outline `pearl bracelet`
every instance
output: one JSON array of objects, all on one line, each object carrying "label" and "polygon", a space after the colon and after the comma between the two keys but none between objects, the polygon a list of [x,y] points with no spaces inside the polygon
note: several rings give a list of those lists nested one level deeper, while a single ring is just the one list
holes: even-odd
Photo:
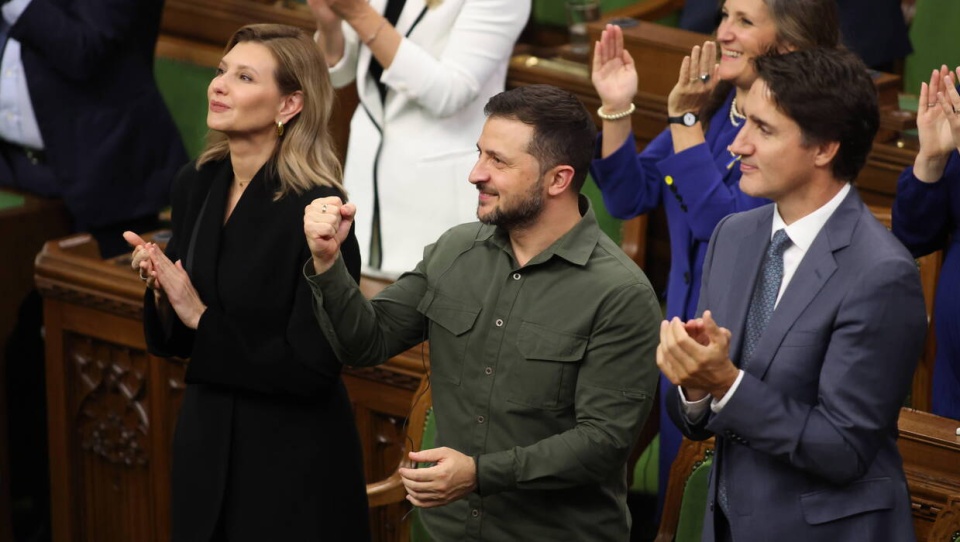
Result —
[{"label": "pearl bracelet", "polygon": [[610,121],[618,120],[627,117],[636,111],[635,103],[631,103],[629,107],[625,110],[617,113],[610,114],[604,113],[602,104],[598,109],[597,112],[598,117],[603,120]]}]

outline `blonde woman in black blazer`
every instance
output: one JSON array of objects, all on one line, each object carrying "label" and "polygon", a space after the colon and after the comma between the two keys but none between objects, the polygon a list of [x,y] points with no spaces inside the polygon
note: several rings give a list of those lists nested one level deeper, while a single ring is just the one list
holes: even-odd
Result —
[{"label": "blonde woman in black blazer", "polygon": [[[370,539],[360,445],[346,391],[339,376],[340,365],[313,320],[310,292],[301,270],[311,256],[301,232],[303,208],[315,198],[343,194],[339,169],[327,128],[333,95],[327,71],[312,40],[296,28],[277,25],[253,25],[240,29],[229,42],[219,68],[208,89],[210,139],[199,160],[184,167],[175,180],[172,202],[172,236],[165,253],[128,231],[125,236],[135,247],[133,265],[148,285],[144,316],[147,343],[154,354],[190,358],[174,444],[172,507],[174,541],[301,541],[330,539],[360,541]],[[355,238],[344,258],[355,279],[359,277],[360,260]]]}]

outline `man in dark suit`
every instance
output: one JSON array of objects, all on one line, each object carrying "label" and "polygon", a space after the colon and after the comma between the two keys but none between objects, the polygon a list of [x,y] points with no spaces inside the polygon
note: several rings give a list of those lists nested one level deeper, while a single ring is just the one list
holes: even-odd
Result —
[{"label": "man in dark suit", "polygon": [[911,541],[914,537],[907,486],[896,444],[898,415],[922,347],[926,323],[919,277],[914,261],[896,239],[871,215],[851,183],[863,165],[878,126],[877,93],[863,63],[850,52],[813,50],[760,58],[756,62],[758,77],[743,107],[749,119],[730,149],[742,157],[741,189],[752,196],[769,198],[775,203],[725,218],[714,231],[705,261],[698,320],[663,322],[657,363],[674,385],[667,398],[668,413],[687,438],[700,440],[716,436],[716,453],[702,540],[854,541],[867,540]]},{"label": "man in dark suit", "polygon": [[[73,230],[93,233],[105,258],[130,250],[121,236],[123,230],[147,231],[158,228],[157,212],[168,203],[170,186],[178,168],[188,160],[175,125],[161,98],[153,77],[154,52],[164,0],[9,0],[0,4],[0,188],[13,188],[41,196],[62,198],[73,220]],[[9,387],[11,490],[16,506],[13,522],[17,540],[43,540],[46,536],[47,470],[43,362],[40,301],[35,291],[22,304],[17,329],[6,348],[7,381],[18,385]],[[1,349],[8,339],[0,337]]]},{"label": "man in dark suit", "polygon": [[0,187],[12,187],[43,196],[63,198],[78,231],[91,231],[101,244],[105,256],[128,250],[120,234],[126,229],[142,230],[155,225],[156,214],[168,201],[170,185],[177,169],[188,160],[180,138],[153,79],[153,57],[164,0],[13,0],[2,3],[2,70],[0,74]]}]

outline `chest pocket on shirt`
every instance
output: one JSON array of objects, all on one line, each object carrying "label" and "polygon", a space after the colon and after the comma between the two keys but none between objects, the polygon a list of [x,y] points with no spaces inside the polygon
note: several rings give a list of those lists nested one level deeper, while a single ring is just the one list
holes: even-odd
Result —
[{"label": "chest pocket on shirt", "polygon": [[515,377],[511,378],[512,390],[509,395],[510,401],[539,408],[566,408],[573,404],[580,361],[583,359],[587,344],[587,337],[556,330],[531,322],[522,322],[518,334],[517,347],[522,358],[515,368]]},{"label": "chest pocket on shirt", "polygon": [[431,376],[440,378],[459,385],[462,376],[464,361],[471,333],[480,311],[480,307],[451,297],[432,289],[426,292],[417,309],[430,320],[429,338],[431,345]]}]

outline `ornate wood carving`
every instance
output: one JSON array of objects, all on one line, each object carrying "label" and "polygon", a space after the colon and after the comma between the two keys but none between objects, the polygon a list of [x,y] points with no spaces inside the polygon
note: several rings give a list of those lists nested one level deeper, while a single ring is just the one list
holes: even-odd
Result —
[{"label": "ornate wood carving", "polygon": [[956,436],[957,421],[910,409],[902,409],[898,424],[900,433],[898,448],[904,460],[904,468],[910,492],[917,541],[943,542],[951,538],[933,537],[933,530],[947,509],[953,507],[944,524],[948,525],[957,520],[957,509],[953,503],[960,494],[960,437]]},{"label": "ornate wood carving", "polygon": [[147,407],[146,353],[73,334],[67,334],[65,338],[65,349],[77,375],[78,399],[76,426],[79,436],[81,449],[94,454],[111,463],[124,465],[128,467],[141,467],[147,465],[149,459],[147,437],[149,429],[149,419]]},{"label": "ornate wood carving", "polygon": [[930,532],[928,542],[956,542],[960,541],[960,495],[954,495],[937,517],[935,522]]}]

